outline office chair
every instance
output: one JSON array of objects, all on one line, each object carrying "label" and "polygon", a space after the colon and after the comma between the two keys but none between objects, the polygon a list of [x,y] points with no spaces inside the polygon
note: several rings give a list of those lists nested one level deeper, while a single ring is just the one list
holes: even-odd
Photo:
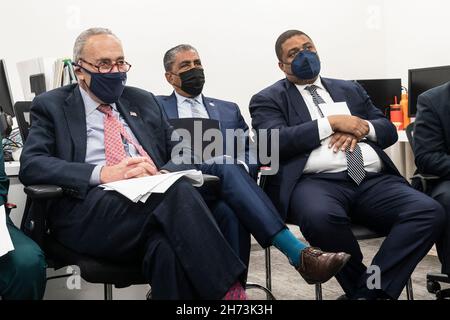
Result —
[{"label": "office chair", "polygon": [[[45,253],[48,267],[57,270],[67,266],[75,265],[79,267],[81,277],[89,283],[104,284],[104,300],[112,300],[112,287],[123,288],[135,284],[145,284],[149,283],[143,277],[140,264],[117,264],[78,253],[60,244],[57,240],[53,238],[50,231],[47,227],[46,212],[46,201],[52,199],[63,197],[64,191],[62,187],[50,185],[25,186],[24,190],[28,197],[22,221],[21,229],[40,246]],[[47,280],[55,279],[70,276],[69,274],[60,276],[48,277]],[[30,210],[33,206],[33,216],[30,215]]]},{"label": "office chair", "polygon": [[[366,240],[378,238],[384,237],[383,236],[368,228],[361,225],[356,224],[352,223],[351,228],[353,234],[357,240]],[[270,251],[270,247],[265,249],[266,278],[266,286],[269,291],[272,291],[271,270]],[[259,186],[264,190],[267,178],[265,171],[267,171],[271,168],[265,167],[261,167],[260,169]],[[406,287],[407,300],[414,300],[413,295],[412,281],[409,277]],[[323,300],[322,289],[322,284],[315,284],[315,300]]]},{"label": "office chair", "polygon": [[[141,269],[141,263],[130,264],[118,263],[92,257],[84,254],[80,254],[64,246],[52,237],[51,231],[47,225],[46,214],[47,210],[46,205],[47,200],[58,198],[64,196],[64,191],[62,187],[51,185],[36,185],[32,186],[27,186],[23,189],[27,195],[27,200],[21,225],[21,229],[40,246],[45,253],[48,267],[57,270],[64,267],[74,265],[78,266],[80,270],[80,276],[87,282],[104,285],[104,300],[112,300],[113,296],[112,293],[113,285],[117,288],[122,288],[137,284],[148,284],[143,275]],[[16,116],[20,119],[26,119],[24,113],[30,112],[31,103],[16,103],[15,108]],[[26,121],[23,122],[19,120],[20,131],[22,135],[24,144],[28,133],[30,123]],[[204,175],[204,183],[213,187],[219,183],[219,178],[214,176]],[[72,276],[70,274],[51,277],[47,278],[47,280]],[[30,213],[31,208],[33,208],[33,217]],[[150,299],[150,290],[146,297]]]},{"label": "office chair", "polygon": [[[276,299],[272,292],[271,264],[271,251],[270,246],[264,249],[265,253],[265,262],[266,284],[265,286],[251,282],[247,282],[246,289],[259,289],[265,292],[267,300],[276,300]],[[257,179],[257,183],[264,191],[264,186],[266,181],[266,177],[264,174],[264,172],[271,169],[268,167],[261,167],[259,170]]]},{"label": "office chair", "polygon": [[[57,270],[64,267],[74,265],[78,266],[80,270],[80,275],[86,282],[104,285],[104,300],[113,300],[112,291],[113,285],[117,288],[124,288],[132,285],[141,284],[149,284],[142,274],[140,262],[126,264],[112,262],[78,253],[64,246],[51,236],[51,230],[47,229],[46,210],[46,200],[58,198],[64,196],[64,189],[58,186],[46,185],[25,186],[24,190],[28,197],[22,222],[21,229],[40,246],[45,253],[48,267]],[[204,183],[208,185],[213,186],[219,183],[219,178],[211,175],[204,175]],[[69,275],[48,277],[47,280],[71,276]],[[32,206],[34,215],[29,217],[29,211]],[[150,299],[150,290],[146,297]]]},{"label": "office chair", "polygon": [[[414,188],[425,193],[427,193],[428,188],[430,182],[439,179],[440,177],[433,175],[423,174],[416,171],[414,175],[411,177],[412,183],[411,183]],[[413,151],[414,151],[414,123],[412,123],[407,126],[406,131],[407,138],[410,145]]]},{"label": "office chair", "polygon": [[13,107],[14,111],[17,121],[19,129],[22,139],[23,143],[25,141],[28,135],[28,132],[31,125],[30,115],[31,101],[19,101],[15,103]]},{"label": "office chair", "polygon": [[[440,283],[450,284],[450,276],[446,274],[440,273],[428,273],[426,277],[427,277],[427,291],[430,293],[435,294],[438,300],[446,299],[450,298],[450,289],[441,290],[441,286]],[[427,194],[430,192],[430,182],[438,180],[440,177],[433,175],[429,175],[420,173],[416,171],[414,175],[411,177],[412,185],[414,188]],[[410,123],[406,129],[406,133],[407,137],[412,149],[414,150],[414,123]]]}]

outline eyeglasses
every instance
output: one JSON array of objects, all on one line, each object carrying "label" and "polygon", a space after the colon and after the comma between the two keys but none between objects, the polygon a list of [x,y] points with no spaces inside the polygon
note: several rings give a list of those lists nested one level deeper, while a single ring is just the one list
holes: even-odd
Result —
[{"label": "eyeglasses", "polygon": [[116,61],[115,63],[102,62],[97,65],[95,65],[83,59],[79,59],[82,61],[97,69],[99,73],[110,73],[114,68],[116,65],[119,72],[127,72],[130,70],[131,66],[130,64],[123,60]]}]

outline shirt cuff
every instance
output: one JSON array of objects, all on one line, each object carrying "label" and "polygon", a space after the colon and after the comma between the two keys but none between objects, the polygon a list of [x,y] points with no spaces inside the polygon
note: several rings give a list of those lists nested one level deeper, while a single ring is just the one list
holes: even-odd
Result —
[{"label": "shirt cuff", "polygon": [[377,142],[377,138],[375,129],[372,123],[371,122],[366,120],[369,126],[369,132],[366,136],[367,139],[373,142]]},{"label": "shirt cuff", "polygon": [[329,122],[328,118],[324,117],[326,118],[321,118],[317,120],[318,129],[319,133],[319,138],[321,141],[327,138],[333,134],[333,131]]},{"label": "shirt cuff", "polygon": [[101,165],[97,165],[92,172],[91,175],[89,183],[92,186],[96,186],[100,184],[101,183],[100,178],[100,176],[101,170],[103,166]]}]

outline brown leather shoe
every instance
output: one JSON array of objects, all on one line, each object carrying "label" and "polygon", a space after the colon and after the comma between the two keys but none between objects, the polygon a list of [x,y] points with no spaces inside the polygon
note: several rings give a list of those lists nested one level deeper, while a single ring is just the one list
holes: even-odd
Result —
[{"label": "brown leather shoe", "polygon": [[297,270],[308,284],[317,284],[325,282],[338,273],[343,266],[347,263],[351,256],[349,254],[341,252],[335,253],[324,252],[319,249],[320,248],[308,247],[301,251],[301,266]]}]

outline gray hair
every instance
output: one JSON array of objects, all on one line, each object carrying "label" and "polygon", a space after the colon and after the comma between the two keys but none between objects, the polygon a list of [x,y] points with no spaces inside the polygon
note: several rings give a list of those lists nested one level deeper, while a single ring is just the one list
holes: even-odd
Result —
[{"label": "gray hair", "polygon": [[188,44],[180,44],[168,50],[165,54],[163,60],[164,67],[166,72],[171,71],[174,63],[175,61],[175,57],[179,52],[188,51],[194,51],[198,53],[196,49],[192,46]]},{"label": "gray hair", "polygon": [[118,40],[120,41],[118,37],[109,29],[105,28],[96,27],[94,28],[90,28],[82,32],[76,39],[74,44],[73,53],[73,60],[76,64],[80,59],[85,45],[88,39],[92,36],[105,34],[114,36]]}]

